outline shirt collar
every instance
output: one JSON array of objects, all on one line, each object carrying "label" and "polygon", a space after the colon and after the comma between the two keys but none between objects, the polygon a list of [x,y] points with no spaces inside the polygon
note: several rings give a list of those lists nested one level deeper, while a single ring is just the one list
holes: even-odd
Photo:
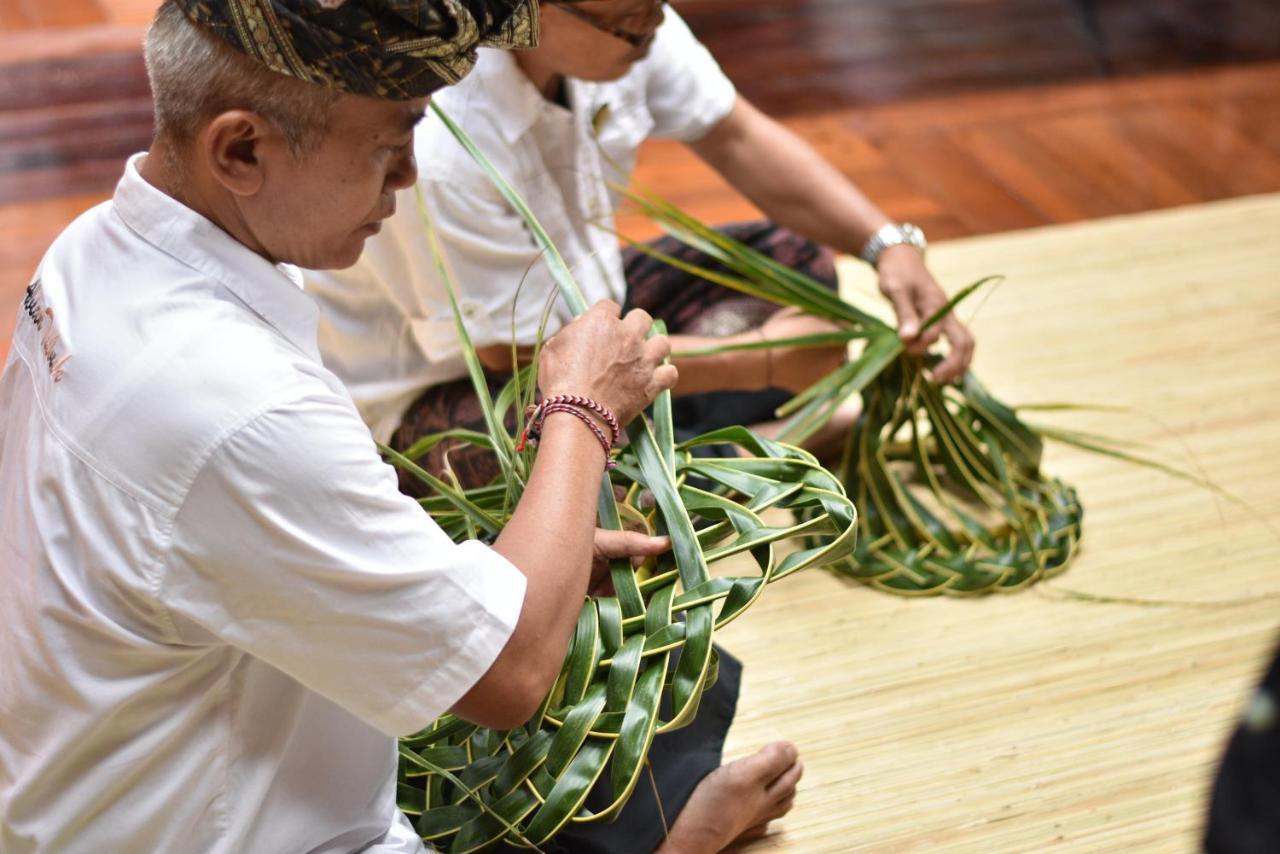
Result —
[{"label": "shirt collar", "polygon": [[513,143],[529,131],[544,108],[564,109],[548,102],[521,70],[511,52],[497,49],[480,49],[477,63],[473,73],[485,94],[486,104],[506,143]]},{"label": "shirt collar", "polygon": [[289,264],[275,265],[238,241],[216,224],[147,182],[137,170],[146,153],[140,153],[130,158],[113,197],[113,209],[129,227],[147,243],[218,282],[295,346],[319,363],[317,331],[319,313],[314,301],[302,291],[303,279],[299,269]]}]

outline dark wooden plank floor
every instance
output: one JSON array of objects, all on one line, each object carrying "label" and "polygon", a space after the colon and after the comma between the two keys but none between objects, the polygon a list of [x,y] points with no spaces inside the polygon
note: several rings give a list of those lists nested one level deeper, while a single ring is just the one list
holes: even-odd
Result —
[{"label": "dark wooden plank floor", "polygon": [[[786,122],[856,182],[892,216],[920,224],[932,238],[950,238],[1089,219],[1280,190],[1280,61],[1163,74],[925,99],[791,117]],[[642,154],[636,180],[670,197],[704,220],[729,221],[758,215],[713,172],[675,143],[650,143]],[[655,232],[642,219],[623,217],[624,232],[643,238]]]},{"label": "dark wooden plank floor", "polygon": [[775,115],[794,115],[901,100],[1171,71],[1280,58],[1280,4],[1272,0],[1162,0],[1153,3],[1124,0],[741,0],[681,0],[675,4],[745,95]]},{"label": "dark wooden plank floor", "polygon": [[[1164,0],[1159,4],[1096,0],[677,0],[678,7],[747,96],[787,122],[849,175],[894,217],[918,222],[936,239],[1092,218],[1280,189],[1280,4],[1273,0]],[[128,154],[146,147],[151,131],[148,94],[138,46],[152,0],[0,0],[0,353],[6,349],[19,296],[46,245],[76,213],[107,197]],[[750,218],[754,210],[682,147],[658,142],[645,146],[638,179],[709,222]],[[638,237],[653,233],[647,224],[623,217],[623,228]]]},{"label": "dark wooden plank floor", "polygon": [[[1280,59],[1280,4],[1274,0],[1164,0],[1158,4],[1095,0],[680,0],[677,5],[746,96],[772,114],[791,118],[917,99],[1032,88],[1081,81],[1105,82],[1139,75]],[[62,0],[56,4],[0,0],[0,202],[109,188],[110,168],[95,169],[92,160],[116,164],[125,153],[144,147],[150,133],[145,76],[137,48],[141,30],[118,25],[145,19],[148,0]],[[60,178],[48,170],[73,163],[76,167]],[[931,156],[945,159],[944,143]]]},{"label": "dark wooden plank floor", "polygon": [[135,51],[22,62],[5,67],[0,82],[0,203],[102,190],[112,186],[127,155],[147,147],[152,131],[150,93],[140,52]]}]

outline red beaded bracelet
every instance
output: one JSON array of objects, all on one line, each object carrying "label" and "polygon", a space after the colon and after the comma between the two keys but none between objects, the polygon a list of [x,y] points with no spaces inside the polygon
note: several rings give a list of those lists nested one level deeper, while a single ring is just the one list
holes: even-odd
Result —
[{"label": "red beaded bracelet", "polygon": [[[612,469],[617,465],[611,456],[611,448],[620,431],[616,417],[606,408],[589,398],[575,395],[558,395],[546,399],[536,407],[530,407],[527,413],[527,423],[516,449],[517,453],[523,451],[526,444],[536,447],[543,431],[545,419],[548,415],[561,412],[573,415],[581,421],[594,433],[606,455],[606,469]],[[610,428],[612,438],[607,438],[588,412],[598,414]]]},{"label": "red beaded bracelet", "polygon": [[609,427],[611,434],[610,445],[616,443],[621,432],[618,421],[611,411],[591,398],[577,395],[564,394],[553,396],[544,400],[542,404],[544,406],[563,404],[586,409],[601,417]]}]

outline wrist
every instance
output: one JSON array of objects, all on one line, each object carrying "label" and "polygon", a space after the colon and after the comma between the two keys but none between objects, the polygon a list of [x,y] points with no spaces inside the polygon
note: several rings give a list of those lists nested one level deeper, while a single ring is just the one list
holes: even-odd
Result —
[{"label": "wrist", "polygon": [[890,249],[901,246],[912,247],[922,258],[928,245],[923,230],[910,223],[890,223],[884,225],[873,234],[860,251],[859,256],[874,268],[879,268],[881,260]]},{"label": "wrist", "polygon": [[923,253],[914,246],[907,244],[898,244],[886,248],[880,253],[876,267],[877,271],[882,274],[895,272],[901,269],[915,269],[923,264]]},{"label": "wrist", "polygon": [[[613,468],[615,464],[611,456],[611,449],[618,440],[621,432],[620,424],[610,409],[589,397],[571,394],[560,394],[546,397],[541,403],[527,408],[526,413],[527,424],[515,450],[520,453],[528,446],[538,446],[546,429],[546,421],[553,415],[571,415],[593,435],[605,458],[606,468]],[[567,423],[565,419],[556,419],[559,424]],[[555,432],[564,433],[562,427]]]},{"label": "wrist", "polygon": [[579,383],[570,384],[557,383],[549,385],[539,384],[537,389],[539,396],[535,398],[535,402],[546,402],[579,398],[586,400],[597,401],[604,408],[614,412],[614,404],[609,401],[609,394],[593,389],[589,384]]},{"label": "wrist", "polygon": [[[585,467],[592,469],[598,465],[603,471],[610,460],[599,437],[591,431],[581,419],[561,411],[548,413],[542,426],[538,442],[539,456],[545,451],[557,448],[562,449]],[[607,435],[607,427],[603,430]]]}]

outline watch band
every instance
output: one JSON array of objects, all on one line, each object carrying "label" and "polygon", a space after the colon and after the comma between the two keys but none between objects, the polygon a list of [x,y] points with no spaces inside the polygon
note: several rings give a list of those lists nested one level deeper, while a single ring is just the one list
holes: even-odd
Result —
[{"label": "watch band", "polygon": [[915,247],[923,256],[927,247],[927,241],[922,230],[911,223],[887,223],[874,233],[860,252],[860,257],[874,268],[884,250],[893,246],[906,244]]}]

